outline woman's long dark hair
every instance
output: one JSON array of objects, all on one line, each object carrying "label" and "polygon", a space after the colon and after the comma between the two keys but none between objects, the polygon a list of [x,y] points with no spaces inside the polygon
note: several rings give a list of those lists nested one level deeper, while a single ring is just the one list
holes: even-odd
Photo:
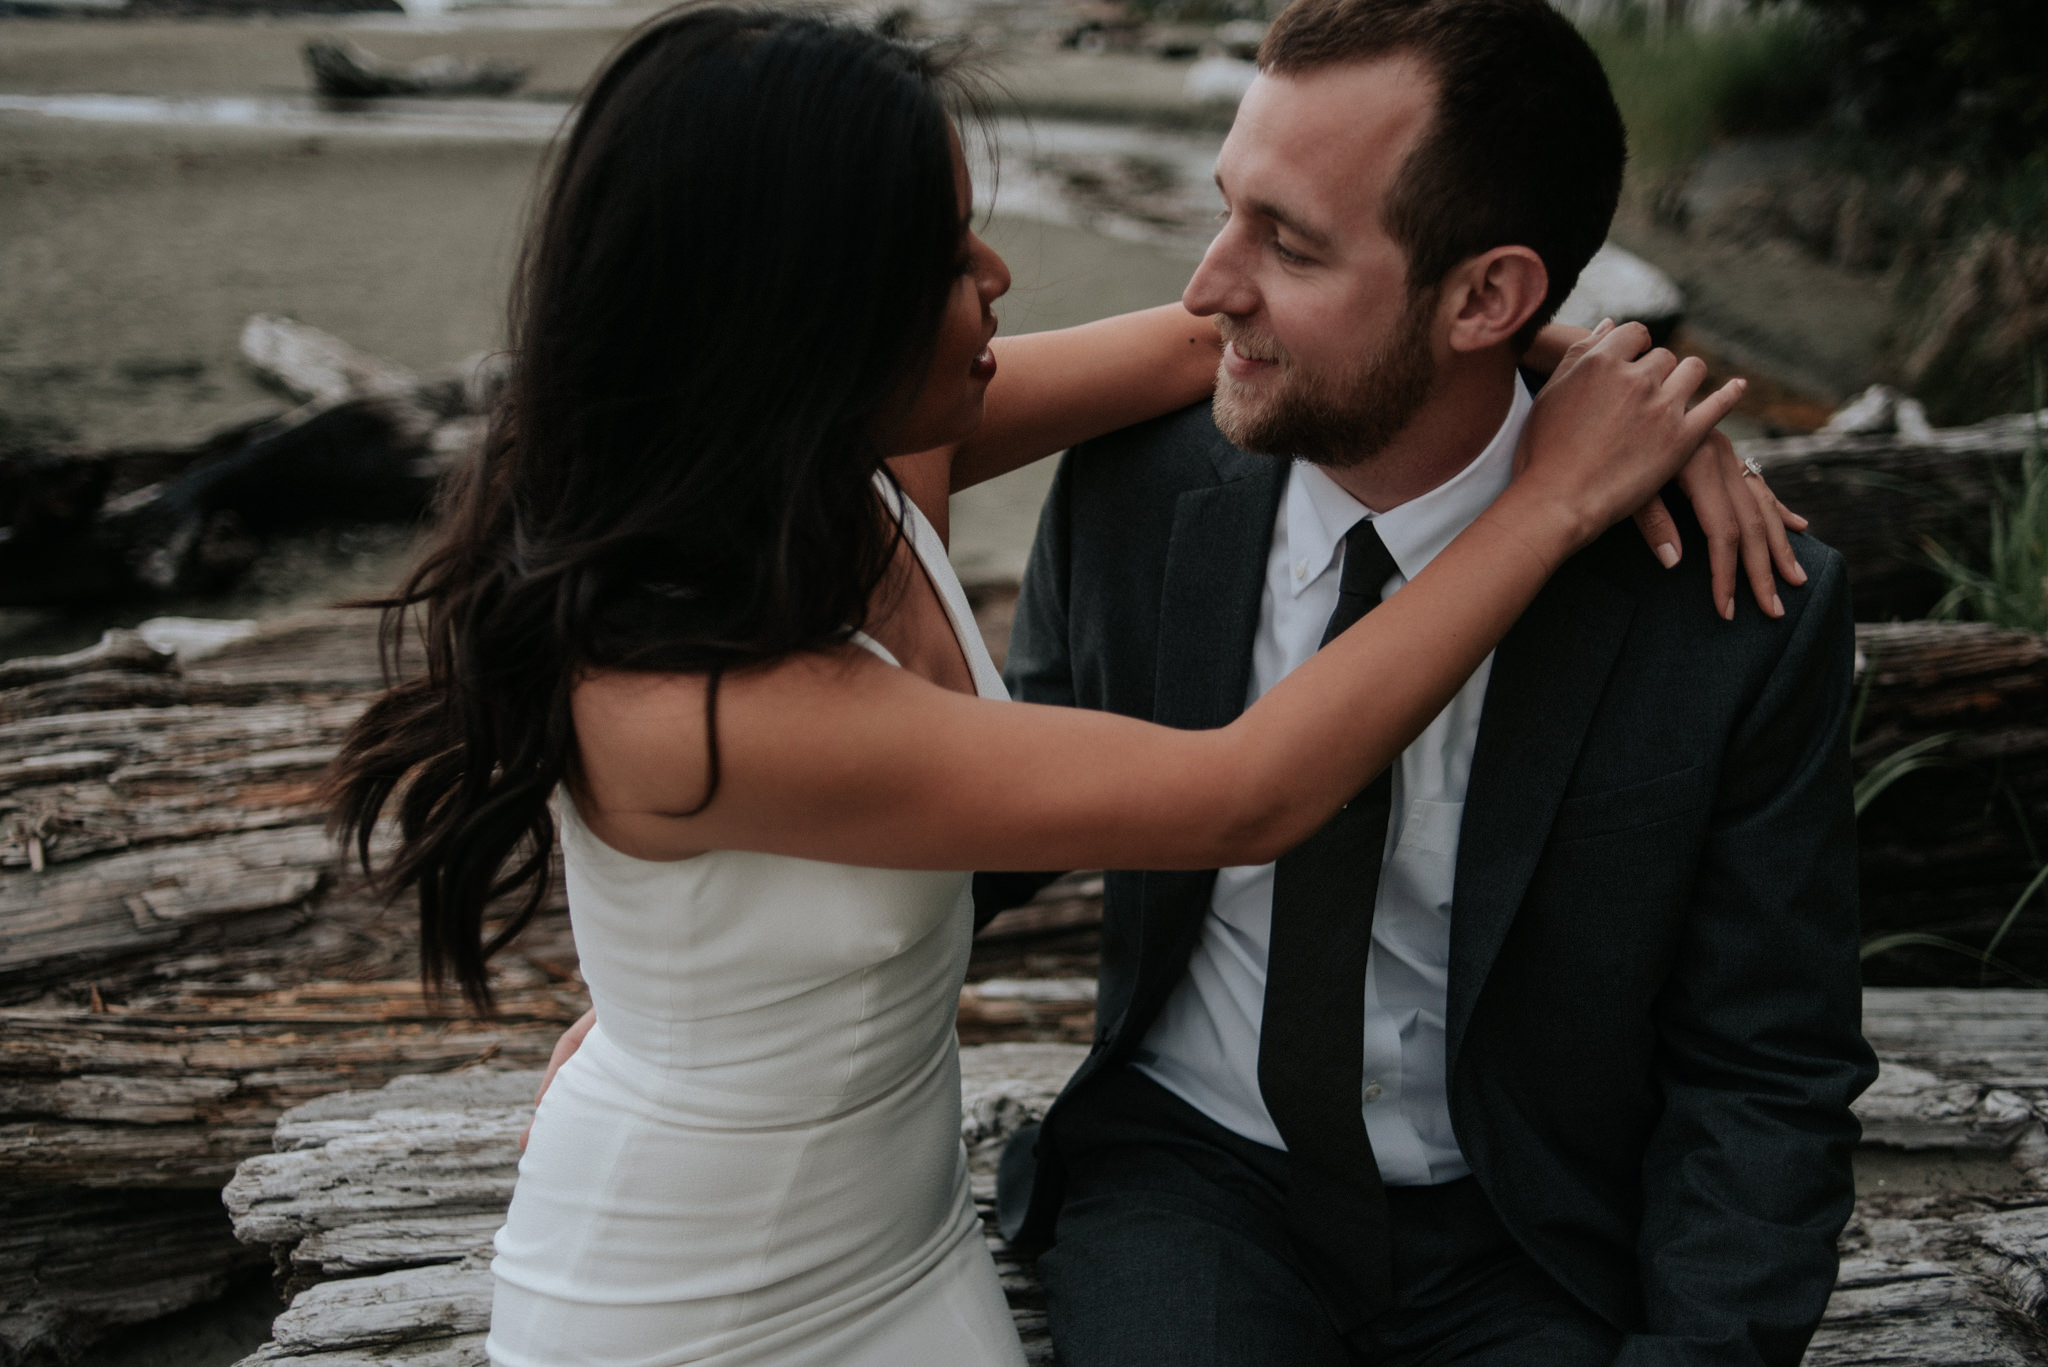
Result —
[{"label": "woman's long dark hair", "polygon": [[554,164],[523,253],[510,306],[512,374],[481,457],[450,482],[434,546],[383,610],[388,666],[409,626],[422,637],[424,671],[391,686],[352,728],[328,779],[337,826],[369,869],[379,814],[394,806],[399,836],[383,876],[393,893],[417,889],[425,980],[437,988],[452,977],[476,1007],[489,1009],[486,964],[545,899],[554,835],[548,799],[576,762],[569,703],[573,680],[590,667],[707,673],[715,792],[715,697],[720,672],[843,641],[863,620],[895,547],[871,485],[882,459],[881,433],[923,372],[957,268],[960,226],[950,147],[946,64],[928,53],[819,15],[692,4],[657,19],[628,39],[592,83]]}]

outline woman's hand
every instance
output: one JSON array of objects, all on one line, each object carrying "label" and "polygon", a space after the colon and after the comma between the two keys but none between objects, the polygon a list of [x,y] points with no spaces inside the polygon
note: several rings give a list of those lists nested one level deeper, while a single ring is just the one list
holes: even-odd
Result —
[{"label": "woman's hand", "polygon": [[1733,379],[1688,410],[1687,403],[1706,375],[1705,362],[1650,346],[1650,333],[1640,323],[1603,324],[1569,350],[1536,400],[1515,457],[1521,498],[1541,500],[1572,550],[1585,545],[1617,521],[1650,503],[1659,488],[1680,470],[1739,399],[1747,382]]},{"label": "woman's hand", "polygon": [[[1722,618],[1732,620],[1736,608],[1734,594],[1738,563],[1744,572],[1760,608],[1774,618],[1785,613],[1772,570],[1794,586],[1805,584],[1807,577],[1790,544],[1786,529],[1805,530],[1809,520],[1782,505],[1762,477],[1746,468],[1727,436],[1717,430],[1710,433],[1678,476],[1708,542],[1714,603]],[[1654,498],[1635,514],[1635,521],[1661,562],[1670,567],[1678,564],[1681,543],[1675,525],[1661,497]]]},{"label": "woman's hand", "polygon": [[[580,1047],[596,1022],[594,1006],[568,1028],[556,1043],[535,1098],[536,1107],[545,1095],[560,1068]],[[530,1121],[518,1140],[521,1151],[526,1149],[532,1126]]]},{"label": "woman's hand", "polygon": [[[1789,584],[1802,585],[1807,577],[1792,550],[1785,529],[1805,530],[1809,522],[1780,503],[1761,476],[1747,471],[1726,435],[1714,430],[1678,475],[1708,541],[1714,604],[1724,619],[1733,620],[1735,579],[1738,565],[1746,572],[1759,607],[1772,617],[1781,616],[1784,610],[1771,573],[1773,564]],[[1547,376],[1560,368],[1576,346],[1605,333],[1612,324],[1604,322],[1598,333],[1552,322],[1540,331],[1524,357],[1524,364]],[[1633,518],[1658,560],[1670,569],[1680,563],[1683,542],[1660,495],[1637,510]]]}]

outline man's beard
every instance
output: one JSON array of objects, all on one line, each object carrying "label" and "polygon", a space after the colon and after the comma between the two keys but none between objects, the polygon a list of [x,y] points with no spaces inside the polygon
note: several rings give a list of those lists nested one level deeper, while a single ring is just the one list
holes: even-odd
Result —
[{"label": "man's beard", "polygon": [[1320,465],[1340,468],[1355,465],[1383,450],[1402,432],[1427,399],[1436,378],[1430,336],[1439,290],[1413,290],[1388,342],[1351,372],[1332,378],[1302,371],[1274,340],[1237,327],[1226,317],[1218,323],[1226,340],[1246,339],[1246,352],[1276,361],[1278,383],[1270,394],[1255,397],[1220,368],[1213,410],[1218,429],[1237,446],[1256,453],[1280,457],[1299,457]]}]

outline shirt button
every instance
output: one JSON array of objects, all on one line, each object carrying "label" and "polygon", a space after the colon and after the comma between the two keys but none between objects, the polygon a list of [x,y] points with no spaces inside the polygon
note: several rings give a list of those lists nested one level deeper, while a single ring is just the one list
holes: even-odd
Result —
[{"label": "shirt button", "polygon": [[1295,579],[1300,580],[1306,577],[1308,570],[1308,565],[1306,561],[1296,561],[1293,566],[1293,574]]},{"label": "shirt button", "polygon": [[1367,1103],[1374,1103],[1380,1100],[1384,1095],[1384,1090],[1380,1084],[1375,1081],[1364,1086],[1362,1093],[1363,1100]]}]

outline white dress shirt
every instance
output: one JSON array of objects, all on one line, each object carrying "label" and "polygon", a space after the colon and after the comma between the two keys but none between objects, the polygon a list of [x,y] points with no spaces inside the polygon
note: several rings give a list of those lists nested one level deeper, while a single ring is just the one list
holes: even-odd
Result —
[{"label": "white dress shirt", "polygon": [[[1392,775],[1392,807],[1366,977],[1361,1108],[1384,1183],[1429,1186],[1469,1173],[1449,1122],[1446,1071],[1446,994],[1454,874],[1470,767],[1492,661],[1490,654],[1451,702],[1401,755]],[[1513,455],[1532,401],[1518,378],[1508,416],[1484,451],[1448,482],[1381,515],[1365,508],[1313,464],[1294,462],[1274,527],[1254,647],[1247,706],[1315,653],[1337,600],[1345,535],[1360,518],[1372,518],[1399,571],[1381,592],[1383,600],[1417,574],[1500,494],[1511,478]],[[1272,906],[1273,864],[1221,869],[1190,965],[1143,1042],[1135,1066],[1217,1122],[1256,1143],[1286,1148],[1259,1093],[1257,1067]]]}]

